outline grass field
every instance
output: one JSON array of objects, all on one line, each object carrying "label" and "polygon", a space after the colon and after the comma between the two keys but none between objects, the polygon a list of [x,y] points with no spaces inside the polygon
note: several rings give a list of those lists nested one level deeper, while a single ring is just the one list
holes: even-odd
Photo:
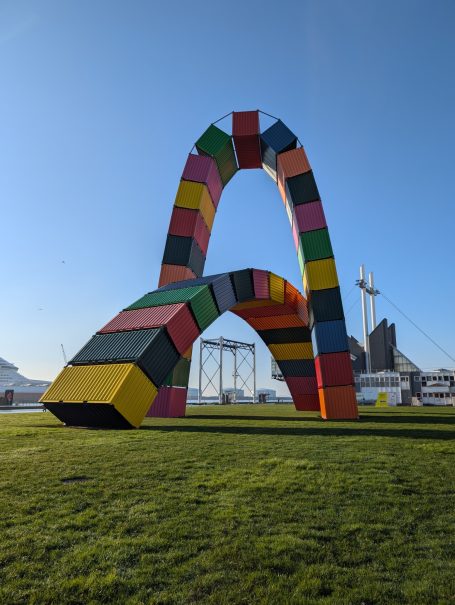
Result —
[{"label": "grass field", "polygon": [[50,413],[0,416],[1,517],[0,522],[0,604],[30,603],[215,604],[386,604],[455,603],[455,534],[454,461],[455,408],[362,408],[360,422],[324,422],[312,413],[296,413],[291,406],[247,405],[191,408],[186,419],[147,419],[141,430],[122,432],[63,428]]}]

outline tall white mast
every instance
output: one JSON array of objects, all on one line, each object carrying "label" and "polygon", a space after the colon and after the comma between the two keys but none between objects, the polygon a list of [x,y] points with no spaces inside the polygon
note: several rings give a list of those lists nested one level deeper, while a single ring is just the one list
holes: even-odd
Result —
[{"label": "tall white mast", "polygon": [[374,279],[373,272],[369,272],[369,289],[368,291],[370,298],[371,323],[372,331],[376,328],[376,317],[375,300],[376,292],[374,286]]},{"label": "tall white mast", "polygon": [[366,290],[367,284],[365,280],[365,269],[363,263],[360,267],[360,276],[359,285],[361,292],[362,313],[363,327],[364,347],[365,353],[366,369],[367,373],[371,373],[370,360],[369,340],[368,321],[367,313],[366,294]]}]

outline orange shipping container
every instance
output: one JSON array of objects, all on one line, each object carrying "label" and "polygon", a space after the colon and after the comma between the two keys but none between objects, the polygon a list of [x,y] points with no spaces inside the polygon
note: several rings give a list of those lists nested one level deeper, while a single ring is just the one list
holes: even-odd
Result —
[{"label": "orange shipping container", "polygon": [[178,265],[174,265],[162,264],[161,269],[160,276],[158,286],[159,287],[175,282],[196,278],[196,276],[191,269],[185,266]]},{"label": "orange shipping container", "polygon": [[353,386],[337,386],[333,387],[323,388],[319,389],[319,394],[322,418],[329,420],[333,419],[358,420],[358,410],[355,389]]}]

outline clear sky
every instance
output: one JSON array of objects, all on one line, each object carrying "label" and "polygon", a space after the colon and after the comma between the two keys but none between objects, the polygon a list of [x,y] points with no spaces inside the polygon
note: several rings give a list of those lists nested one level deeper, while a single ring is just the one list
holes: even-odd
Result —
[{"label": "clear sky", "polygon": [[[347,316],[348,331],[361,339],[359,291],[352,289],[361,262],[375,272],[376,285],[455,357],[453,310],[455,293],[454,270],[455,183],[453,173],[455,131],[454,34],[455,3],[451,0],[374,0],[214,1],[143,1],[81,0],[76,2],[0,0],[0,168],[1,242],[0,355],[18,364],[23,373],[33,378],[53,379],[62,365],[61,342],[71,357],[101,325],[144,292],[156,288],[172,204],[188,151],[209,124],[232,110],[260,109],[282,118],[304,144],[315,173],[329,224]],[[226,188],[214,225],[205,274],[251,266],[273,270],[300,287],[298,265],[284,207],[276,188],[263,171],[241,171]],[[398,347],[423,367],[450,367],[454,364],[426,340],[384,300],[378,297],[378,316],[397,322]],[[237,317],[226,314],[204,334],[258,342],[258,336]],[[258,354],[258,386],[272,386],[268,351],[260,343]],[[195,366],[190,384],[196,386]]]}]

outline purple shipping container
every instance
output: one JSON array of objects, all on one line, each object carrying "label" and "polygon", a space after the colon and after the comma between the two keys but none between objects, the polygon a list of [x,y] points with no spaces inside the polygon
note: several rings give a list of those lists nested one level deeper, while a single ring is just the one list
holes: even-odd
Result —
[{"label": "purple shipping container", "polygon": [[183,180],[198,182],[206,184],[207,186],[215,208],[217,208],[223,188],[223,186],[215,160],[209,156],[189,154],[182,176]]},{"label": "purple shipping container", "polygon": [[269,280],[269,275],[268,271],[253,269],[253,275],[254,291],[256,299],[270,299]]},{"label": "purple shipping container", "polygon": [[294,207],[295,219],[300,233],[321,229],[327,227],[324,213],[321,201],[315,201],[313,202],[304,204],[300,204]]},{"label": "purple shipping container", "polygon": [[164,386],[159,389],[158,394],[155,399],[146,415],[148,417],[164,417],[166,418],[181,417],[185,416],[187,393],[187,388],[169,387]]},{"label": "purple shipping container", "polygon": [[294,216],[294,219],[292,227],[292,233],[295,246],[295,247],[298,252],[299,246],[299,236],[297,224]]}]

